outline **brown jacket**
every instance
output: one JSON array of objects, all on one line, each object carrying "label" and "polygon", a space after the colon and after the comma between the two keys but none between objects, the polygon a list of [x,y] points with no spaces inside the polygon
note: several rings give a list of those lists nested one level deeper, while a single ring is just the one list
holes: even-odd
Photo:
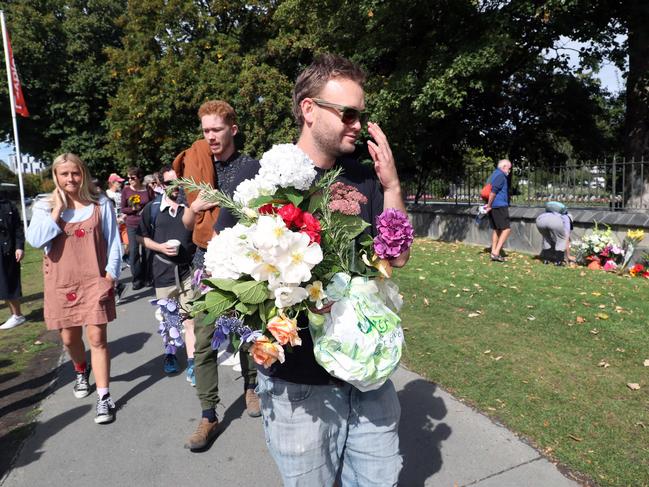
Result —
[{"label": "brown jacket", "polygon": [[[200,139],[193,143],[191,147],[180,153],[174,160],[172,165],[178,177],[193,178],[197,183],[204,182],[210,184],[213,188],[215,185],[215,178],[213,158],[208,144],[205,139]],[[205,249],[213,234],[213,227],[216,222],[220,208],[216,208],[197,214],[192,238],[193,242],[198,246]],[[188,204],[191,204],[197,197],[197,192],[187,193]]]}]

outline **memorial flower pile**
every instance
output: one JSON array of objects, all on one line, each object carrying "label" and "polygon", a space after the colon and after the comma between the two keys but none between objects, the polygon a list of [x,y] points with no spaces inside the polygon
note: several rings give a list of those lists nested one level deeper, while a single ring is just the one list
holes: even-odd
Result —
[{"label": "memorial flower pile", "polygon": [[604,230],[599,229],[596,223],[595,229],[574,244],[572,248],[576,251],[578,263],[579,262],[592,268],[595,268],[623,273],[629,264],[638,245],[644,239],[644,231],[640,229],[636,230],[628,230],[621,244],[618,241],[609,227]]},{"label": "memorial flower pile", "polygon": [[[318,179],[314,164],[302,150],[290,143],[275,146],[263,155],[257,176],[240,184],[231,198],[207,185],[183,178],[175,182],[189,191],[203,191],[203,197],[231,211],[238,221],[234,226],[223,230],[209,242],[205,257],[205,268],[209,276],[201,281],[210,289],[193,303],[193,315],[203,314],[205,322],[215,324],[213,347],[218,348],[228,337],[234,345],[246,347],[258,364],[268,367],[278,361],[282,363],[293,347],[303,345],[299,336],[298,316],[307,316],[314,341],[316,359],[331,373],[360,387],[378,388],[396,367],[400,358],[403,337],[397,312],[401,302],[395,285],[381,278],[381,274],[389,276],[389,261],[408,249],[413,240],[413,231],[406,215],[396,210],[387,210],[377,219],[378,234],[374,240],[364,231],[369,225],[360,218],[361,205],[368,199],[354,188],[339,181],[340,168],[327,171]],[[353,363],[352,370],[340,371],[340,363]],[[330,312],[322,314],[314,312],[329,305]],[[347,355],[343,358],[335,355],[341,350]],[[340,327],[343,322],[346,329],[341,336]]]}]

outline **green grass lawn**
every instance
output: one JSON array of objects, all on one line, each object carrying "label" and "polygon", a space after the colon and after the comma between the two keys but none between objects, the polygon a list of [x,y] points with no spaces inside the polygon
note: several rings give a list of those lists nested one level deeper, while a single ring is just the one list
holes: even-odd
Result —
[{"label": "green grass lawn", "polygon": [[[492,263],[481,247],[417,239],[408,267],[394,272],[405,301],[402,315],[407,345],[403,356],[406,365],[525,437],[552,458],[603,485],[649,486],[649,367],[643,365],[649,356],[649,281],[580,268],[562,268],[544,265],[530,256],[512,253],[505,264]],[[639,383],[640,390],[630,390],[628,383]]]},{"label": "green grass lawn", "polygon": [[[23,295],[21,302],[21,311],[28,321],[24,324],[9,330],[0,330],[0,377],[14,376],[22,371],[35,354],[47,347],[53,346],[52,342],[38,339],[46,331],[43,319],[43,289],[42,254],[40,250],[27,247],[22,264],[21,275]],[[0,299],[0,323],[4,322],[10,315],[9,309],[5,302]]]}]

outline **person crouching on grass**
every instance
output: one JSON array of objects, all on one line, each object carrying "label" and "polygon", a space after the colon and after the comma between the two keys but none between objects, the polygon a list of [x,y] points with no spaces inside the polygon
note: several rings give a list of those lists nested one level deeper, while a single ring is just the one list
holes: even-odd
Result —
[{"label": "person crouching on grass", "polygon": [[98,395],[95,422],[99,424],[113,422],[115,406],[109,392],[110,357],[107,341],[107,323],[116,318],[114,283],[120,272],[121,248],[114,210],[108,198],[93,191],[88,167],[78,156],[64,152],[53,161],[52,170],[55,187],[50,199],[39,202],[35,208],[27,234],[27,241],[33,246],[44,250],[43,270],[44,278],[44,317],[47,329],[59,331],[63,343],[74,365],[76,376],[73,392],[76,398],[84,398],[90,394],[89,378],[90,370],[86,362],[86,353],[82,335],[84,325],[91,352],[91,363]]}]

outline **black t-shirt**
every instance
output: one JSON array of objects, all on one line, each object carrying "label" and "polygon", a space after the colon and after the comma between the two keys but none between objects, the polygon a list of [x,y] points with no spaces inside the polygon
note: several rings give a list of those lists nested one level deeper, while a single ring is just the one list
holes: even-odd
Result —
[{"label": "black t-shirt", "polygon": [[[327,371],[316,362],[313,351],[313,342],[308,326],[308,318],[301,314],[298,320],[299,334],[303,344],[285,352],[285,363],[275,362],[268,370],[262,366],[258,367],[259,372],[271,377],[277,378],[294,383],[318,385],[326,384],[336,381]],[[376,233],[376,218],[383,210],[383,191],[375,172],[371,166],[366,166],[353,159],[337,160],[337,166],[344,169],[337,181],[353,186],[369,199],[366,204],[361,205],[361,218],[372,225],[365,231],[374,237]],[[317,168],[318,177],[323,176],[324,170]]]},{"label": "black t-shirt", "polygon": [[[182,217],[186,208],[179,206],[175,217],[171,216],[168,208],[158,212],[155,220],[153,236],[149,225],[151,208],[154,203],[148,203],[143,212],[143,217],[137,230],[137,235],[150,238],[158,243],[163,243],[171,239],[175,239],[181,242],[178,255],[172,257],[155,252],[152,261],[152,271],[155,288],[164,287],[175,285],[175,267],[178,266],[179,279],[184,280],[189,276],[192,259],[196,248],[192,240],[192,231],[186,229],[182,221]],[[158,254],[163,260],[157,258]]]},{"label": "black t-shirt", "polygon": [[[236,153],[230,158],[224,162],[219,161],[215,162],[215,166],[219,189],[228,196],[232,197],[234,192],[239,184],[247,179],[254,179],[260,168],[259,161],[248,156]],[[213,228],[218,232],[226,228],[233,227],[238,221],[227,208],[221,208],[216,222]]]}]

